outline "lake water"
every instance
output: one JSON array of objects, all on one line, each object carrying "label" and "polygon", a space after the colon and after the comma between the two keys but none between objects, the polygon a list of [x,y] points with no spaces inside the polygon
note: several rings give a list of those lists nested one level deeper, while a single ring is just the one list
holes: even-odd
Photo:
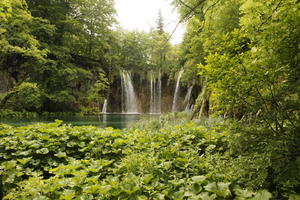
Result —
[{"label": "lake water", "polygon": [[141,119],[146,119],[156,117],[159,115],[141,114],[101,114],[103,115],[95,116],[96,115],[90,116],[72,116],[50,117],[44,117],[28,119],[0,119],[0,122],[3,123],[15,126],[23,126],[39,122],[46,122],[44,123],[53,122],[57,119],[61,120],[65,123],[71,124],[76,126],[80,126],[89,125],[100,127],[111,127],[121,129],[128,127],[131,124]]}]

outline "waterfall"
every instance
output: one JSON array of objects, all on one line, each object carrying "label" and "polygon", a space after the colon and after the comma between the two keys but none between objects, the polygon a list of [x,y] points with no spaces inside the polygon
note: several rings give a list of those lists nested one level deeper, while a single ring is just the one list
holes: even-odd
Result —
[{"label": "waterfall", "polygon": [[190,100],[193,87],[193,85],[189,87],[186,95],[184,101],[185,106],[186,104],[185,111],[189,111],[190,109]]},{"label": "waterfall", "polygon": [[150,114],[161,113],[161,72],[159,71],[157,79],[157,82],[156,80],[155,73],[152,71],[150,71]]},{"label": "waterfall", "polygon": [[105,99],[103,105],[102,109],[102,113],[107,113],[107,99]]},{"label": "waterfall", "polygon": [[153,71],[150,71],[150,113],[154,113],[155,111],[155,80],[153,75]]},{"label": "waterfall", "polygon": [[190,104],[188,104],[185,109],[185,112],[190,113],[193,111],[194,105],[193,103],[190,107],[189,105]]},{"label": "waterfall", "polygon": [[132,81],[130,75],[127,71],[123,70],[125,71],[121,71],[121,81],[122,99],[122,113],[132,114],[137,113],[138,113],[137,99],[135,93]]},{"label": "waterfall", "polygon": [[182,75],[184,71],[183,67],[179,72],[178,75],[177,79],[176,86],[174,94],[172,108],[172,112],[175,112],[177,108],[177,101],[178,95],[180,84],[180,80]]},{"label": "waterfall", "polygon": [[157,109],[157,113],[161,113],[161,92],[162,88],[161,77],[161,71],[159,71],[158,78],[158,94]]},{"label": "waterfall", "polygon": [[123,77],[123,73],[124,72],[120,71],[121,85],[121,112],[124,113],[125,111],[125,107],[124,100],[125,102],[124,97],[124,89],[125,91]]}]

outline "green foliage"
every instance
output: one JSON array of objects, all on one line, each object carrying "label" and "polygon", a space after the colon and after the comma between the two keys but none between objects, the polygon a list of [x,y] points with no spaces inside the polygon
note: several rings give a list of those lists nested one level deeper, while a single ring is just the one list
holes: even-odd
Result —
[{"label": "green foliage", "polygon": [[[99,73],[98,79],[90,90],[88,94],[88,102],[96,103],[96,105],[97,105],[95,110],[99,113],[100,111],[100,104],[103,104],[104,100],[105,99],[109,84],[108,79],[106,78],[104,73]],[[89,112],[91,112],[90,110]]]},{"label": "green foliage", "polygon": [[[62,0],[49,1],[31,0],[5,0],[0,3],[0,70],[4,71],[12,85],[20,84],[25,81],[37,83],[44,91],[47,98],[42,108],[45,112],[88,112],[93,111],[96,104],[100,105],[102,100],[97,99],[95,94],[98,86],[113,82],[113,74],[119,74],[119,69],[126,69],[136,71],[159,70],[163,73],[170,73],[178,68],[177,50],[173,49],[168,41],[169,35],[165,32],[160,32],[153,30],[148,33],[138,32],[129,32],[114,29],[116,23],[114,5],[112,0],[72,0],[68,1]],[[104,73],[108,80],[98,78],[99,73]],[[163,27],[162,19],[160,19],[161,31]]]},{"label": "green foliage", "polygon": [[[265,188],[273,192],[275,199],[283,199],[294,198],[293,194],[299,189],[299,169],[297,165],[299,157],[299,135],[299,77],[299,45],[299,5],[299,1],[290,0],[286,1],[275,0],[264,2],[253,0],[238,1],[234,0],[226,1],[207,0],[200,2],[199,6],[193,11],[193,16],[188,22],[188,27],[185,42],[191,45],[185,48],[183,52],[186,66],[198,67],[202,79],[207,86],[198,97],[198,105],[204,104],[208,96],[210,107],[210,113],[240,120],[239,125],[234,125],[230,132],[234,133],[229,141],[230,149],[227,153],[218,157],[211,155],[207,157],[209,161],[213,174],[225,174],[242,186],[254,189]],[[188,11],[187,5],[195,5],[198,1],[190,0],[175,1],[180,7],[183,17]],[[197,109],[200,114],[202,109]]]},{"label": "green foliage", "polygon": [[109,71],[107,66],[112,55],[108,54],[111,47],[108,41],[112,40],[113,36],[111,26],[115,23],[114,14],[113,2],[109,0],[78,0],[65,1],[61,0],[56,1],[16,0],[6,0],[1,2],[0,7],[1,13],[0,22],[0,70],[6,71],[9,75],[8,79],[12,79],[14,83],[19,84],[25,81],[30,81],[38,83],[47,95],[47,105],[42,106],[45,111],[78,111],[80,104],[84,104],[87,98],[83,98],[95,82],[100,71]]},{"label": "green foliage", "polygon": [[176,67],[177,62],[177,52],[172,48],[167,40],[169,36],[166,32],[159,34],[157,30],[153,30],[148,33],[132,31],[134,32],[125,32],[120,35],[120,48],[119,53],[120,55],[118,61],[121,68],[130,70],[139,71],[137,70],[146,71],[156,69],[160,69],[166,72],[170,73],[173,67]]},{"label": "green foliage", "polygon": [[164,29],[164,20],[162,15],[162,11],[160,10],[159,9],[158,18],[156,22],[156,28],[157,32],[161,35],[165,32]]},{"label": "green foliage", "polygon": [[141,70],[146,69],[150,67],[148,63],[149,57],[150,56],[149,51],[149,45],[150,39],[148,34],[146,33],[134,32],[126,32],[121,35],[120,46],[120,60],[122,68],[127,69],[139,69]]},{"label": "green foliage", "polygon": [[214,155],[218,158],[223,155],[227,147],[228,133],[222,124],[209,128],[191,122],[187,122],[177,125],[165,121],[164,125],[159,128],[130,129],[121,131],[108,128],[102,129],[91,127],[72,127],[68,125],[63,125],[58,120],[56,123],[31,125],[26,127],[13,128],[6,125],[0,125],[0,145],[2,177],[6,194],[5,199],[117,199],[237,199],[241,200],[250,199],[259,199],[266,200],[270,199],[271,194],[264,190],[256,192],[242,189],[228,177],[214,174],[208,165],[210,160],[206,159]]},{"label": "green foliage", "polygon": [[216,156],[211,154],[207,158],[212,175],[219,174],[233,180],[241,186],[254,189],[259,189],[263,188],[273,192],[275,199],[288,199],[289,194],[297,193],[299,186],[300,170],[298,165],[299,159],[299,145],[300,139],[296,132],[287,132],[283,135],[279,136],[273,135],[271,131],[266,128],[256,125],[230,123],[229,127],[227,128],[230,133],[228,139],[229,149],[225,154]]},{"label": "green foliage", "polygon": [[[298,49],[299,39],[299,2],[292,0],[286,1],[274,0],[264,3],[254,0],[238,1],[234,0],[226,1],[218,1],[208,0],[203,2],[193,11],[194,16],[188,21],[188,31],[185,37],[185,43],[191,44],[183,50],[184,61],[187,66],[193,67],[198,66],[202,79],[206,80],[211,96],[211,112],[215,112],[239,119],[243,118],[261,123],[277,133],[285,133],[285,128],[298,129],[299,114],[297,110],[299,102],[298,80],[299,72],[299,53]],[[188,0],[184,1],[175,1],[180,7],[183,15],[187,13],[187,5],[195,5],[197,1]]]},{"label": "green foliage", "polygon": [[17,82],[33,72],[39,65],[44,63],[47,50],[41,50],[39,42],[31,33],[30,26],[33,20],[33,19],[30,13],[27,9],[27,5],[25,1],[21,0],[6,0],[1,2],[0,7],[1,14],[0,19],[0,70],[3,70],[9,73],[13,79]]},{"label": "green foliage", "polygon": [[1,102],[2,107],[16,111],[22,111],[35,112],[40,111],[42,104],[43,106],[44,97],[45,99],[43,92],[39,88],[36,83],[23,82],[23,83],[13,88],[11,91],[7,92]]},{"label": "green foliage", "polygon": [[15,119],[30,118],[35,118],[37,117],[37,113],[35,112],[28,112],[24,111],[22,112],[18,112],[8,109],[0,109],[0,118],[7,119],[13,119],[11,118]]}]

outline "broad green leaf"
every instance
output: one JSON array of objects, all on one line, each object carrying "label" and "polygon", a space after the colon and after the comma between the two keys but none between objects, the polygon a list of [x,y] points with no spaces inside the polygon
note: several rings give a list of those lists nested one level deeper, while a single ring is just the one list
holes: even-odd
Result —
[{"label": "broad green leaf", "polygon": [[41,154],[46,154],[50,151],[49,150],[48,148],[44,148],[37,150],[36,153]]},{"label": "broad green leaf", "polygon": [[258,191],[256,195],[252,198],[250,199],[253,200],[267,200],[271,199],[272,195],[272,194],[265,190],[261,190],[259,191]]},{"label": "broad green leaf", "polygon": [[33,157],[27,157],[29,158],[17,159],[17,161],[18,161],[22,164],[24,165],[28,163],[32,158]]},{"label": "broad green leaf", "polygon": [[230,196],[231,194],[230,189],[229,191],[229,187],[230,183],[225,183],[221,182],[217,183],[215,182],[211,182],[213,183],[210,183],[205,186],[204,187],[206,191],[212,192],[218,195],[218,196],[225,197]]},{"label": "broad green leaf", "polygon": [[200,200],[212,200],[216,199],[216,195],[215,194],[209,195],[209,193],[208,192],[204,192],[200,194],[196,197]]},{"label": "broad green leaf", "polygon": [[192,177],[193,182],[197,183],[201,183],[200,184],[204,182],[206,179],[206,177],[202,175],[203,176],[196,176]]},{"label": "broad green leaf", "polygon": [[235,193],[238,197],[245,198],[249,198],[254,196],[255,192],[247,190],[247,189],[236,188],[234,191],[235,191]]},{"label": "broad green leaf", "polygon": [[68,157],[67,156],[65,152],[59,152],[53,155],[55,155],[55,156],[60,158],[64,157]]}]

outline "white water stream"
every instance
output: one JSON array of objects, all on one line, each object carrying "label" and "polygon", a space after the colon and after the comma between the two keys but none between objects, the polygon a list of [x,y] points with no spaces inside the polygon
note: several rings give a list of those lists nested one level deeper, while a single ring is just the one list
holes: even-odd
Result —
[{"label": "white water stream", "polygon": [[173,100],[172,108],[172,112],[176,112],[177,110],[177,102],[178,96],[180,85],[180,80],[182,76],[183,72],[184,74],[184,70],[183,68],[179,71],[178,75],[175,89]]},{"label": "white water stream", "polygon": [[150,114],[157,114],[161,113],[161,72],[159,72],[156,79],[155,75],[157,75],[152,71],[150,71]]},{"label": "white water stream", "polygon": [[105,99],[103,105],[102,109],[102,113],[107,113],[107,99]]},{"label": "white water stream", "polygon": [[122,98],[122,113],[130,114],[134,114],[139,113],[138,108],[137,100],[130,73],[124,70],[125,71],[121,71],[121,80]]}]

